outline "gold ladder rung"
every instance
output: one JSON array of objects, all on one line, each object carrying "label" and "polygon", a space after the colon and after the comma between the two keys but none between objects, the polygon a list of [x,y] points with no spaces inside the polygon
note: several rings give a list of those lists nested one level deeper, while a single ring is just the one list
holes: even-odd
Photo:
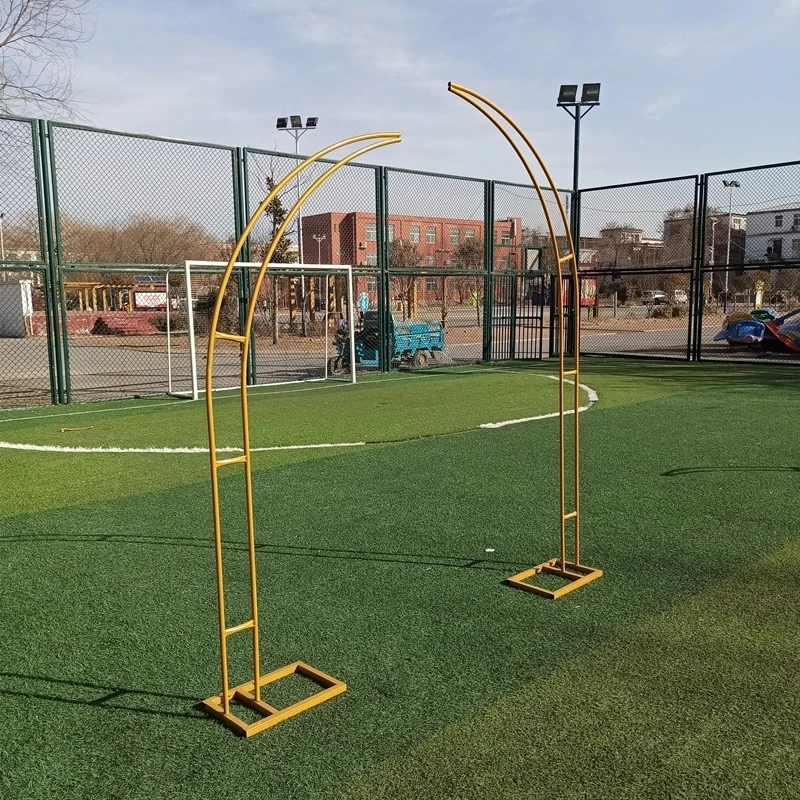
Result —
[{"label": "gold ladder rung", "polygon": [[246,455],[225,459],[217,460],[215,464],[217,468],[234,464],[244,463],[248,460]]},{"label": "gold ladder rung", "polygon": [[214,335],[216,339],[221,339],[235,341],[243,344],[246,340],[244,336],[234,334],[230,334],[217,331]]},{"label": "gold ladder rung", "polygon": [[573,369],[571,370],[564,370],[563,375],[566,376],[576,376],[577,374],[577,370]]},{"label": "gold ladder rung", "polygon": [[564,514],[564,517],[563,517],[565,521],[572,518],[576,518],[578,516],[578,512],[577,511],[574,511]]},{"label": "gold ladder rung", "polygon": [[225,636],[227,637],[242,631],[254,628],[254,620],[250,618],[250,620],[234,626],[225,629]]},{"label": "gold ladder rung", "polygon": [[559,264],[563,263],[568,260],[572,259],[574,257],[572,253],[569,253],[559,258],[558,262]]}]

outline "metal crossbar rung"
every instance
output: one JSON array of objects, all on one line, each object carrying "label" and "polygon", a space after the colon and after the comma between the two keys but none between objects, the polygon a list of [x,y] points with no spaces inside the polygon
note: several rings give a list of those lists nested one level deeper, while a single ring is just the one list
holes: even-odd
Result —
[{"label": "metal crossbar rung", "polygon": [[560,257],[558,261],[559,264],[564,263],[564,262],[573,258],[573,254],[569,253],[564,256]]},{"label": "metal crossbar rung", "polygon": [[227,459],[217,460],[216,465],[217,468],[233,464],[244,463],[248,460],[246,455],[241,456],[235,457]]},{"label": "metal crossbar rung", "polygon": [[568,513],[564,514],[564,520],[566,520],[577,517],[578,513],[577,511],[573,511]]},{"label": "metal crossbar rung", "polygon": [[226,637],[245,630],[252,629],[254,626],[254,620],[252,619],[237,625],[225,629],[225,635]]},{"label": "metal crossbar rung", "polygon": [[230,334],[216,331],[214,335],[216,339],[221,339],[235,341],[240,343],[244,343],[246,341],[244,336],[234,334]]},{"label": "metal crossbar rung", "polygon": [[571,370],[565,370],[563,373],[564,376],[576,376],[577,374],[577,370],[573,369]]}]

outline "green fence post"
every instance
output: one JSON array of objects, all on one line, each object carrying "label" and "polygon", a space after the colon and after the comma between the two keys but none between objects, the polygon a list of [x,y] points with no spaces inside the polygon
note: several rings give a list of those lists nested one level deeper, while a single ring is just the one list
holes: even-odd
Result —
[{"label": "green fence post", "polygon": [[58,234],[57,205],[55,197],[55,177],[52,173],[53,167],[52,124],[38,119],[39,144],[41,163],[41,197],[44,220],[46,253],[42,254],[47,263],[49,276],[48,285],[52,317],[53,350],[55,358],[56,378],[56,394],[58,403],[69,403],[70,397],[68,375],[68,363],[66,359],[66,312],[63,291],[60,285],[59,255],[60,251],[60,242]]},{"label": "green fence post", "polygon": [[483,349],[483,361],[489,363],[492,359],[493,337],[492,338],[493,314],[494,278],[494,243],[495,181],[489,180],[484,183],[484,304]]},{"label": "green fence post", "polygon": [[45,327],[47,346],[51,404],[59,403],[58,388],[58,374],[56,368],[57,335],[54,325],[54,312],[52,289],[52,262],[48,257],[49,252],[48,243],[48,217],[45,207],[45,197],[43,180],[40,121],[31,123],[31,130],[35,180],[40,260],[46,264],[40,270],[40,276],[43,282],[45,307]]},{"label": "green fence post", "polygon": [[[245,185],[245,159],[243,148],[236,148],[231,151],[232,159],[234,227],[234,238],[237,242],[248,222],[247,199]],[[237,290],[237,297],[239,316],[239,330],[241,335],[245,334],[245,326],[247,314],[247,308],[251,295],[251,273],[246,267],[240,267]],[[254,335],[251,339],[247,362],[247,383],[253,385],[256,381],[256,343]],[[237,259],[246,262],[250,261],[249,241],[247,241]]]},{"label": "green fence post", "polygon": [[391,318],[390,280],[388,258],[388,171],[386,167],[376,167],[376,233],[377,259],[380,277],[380,285],[382,289],[379,293],[380,344],[379,363],[382,372],[389,372],[391,365],[391,344],[390,340]]},{"label": "green fence post", "polygon": [[707,213],[707,175],[702,175],[698,177],[696,185],[693,242],[694,259],[693,282],[695,286],[694,323],[690,328],[690,335],[693,340],[690,347],[691,359],[695,361],[700,361],[702,356],[702,323],[705,301],[703,281],[704,277],[706,225]]}]

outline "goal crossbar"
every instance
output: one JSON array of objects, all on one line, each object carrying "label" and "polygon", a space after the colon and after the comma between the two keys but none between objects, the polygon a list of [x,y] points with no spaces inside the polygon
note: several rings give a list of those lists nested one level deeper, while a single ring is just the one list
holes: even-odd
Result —
[{"label": "goal crossbar", "polygon": [[[200,275],[221,275],[227,266],[227,262],[220,261],[186,260],[182,269],[178,267],[166,271],[166,313],[168,393],[173,396],[196,400],[200,397],[197,342],[195,330],[195,304],[197,300],[192,291],[192,277]],[[297,278],[343,275],[346,279],[346,327],[348,339],[349,382],[356,383],[356,366],[353,280],[352,265],[328,264],[269,263],[267,276]],[[191,389],[182,391],[175,389],[173,379],[173,357],[172,338],[175,328],[171,315],[172,302],[170,292],[170,273],[182,274],[186,289],[186,333],[188,337]],[[323,381],[329,379],[329,323],[331,311],[327,294],[325,294],[323,336],[325,345],[323,373],[321,377],[269,382],[253,382],[250,387],[273,386],[306,382]],[[261,262],[236,262],[235,267],[253,275],[261,269]],[[238,385],[215,387],[213,391],[228,391],[241,389]],[[303,307],[301,314],[306,313]]]}]

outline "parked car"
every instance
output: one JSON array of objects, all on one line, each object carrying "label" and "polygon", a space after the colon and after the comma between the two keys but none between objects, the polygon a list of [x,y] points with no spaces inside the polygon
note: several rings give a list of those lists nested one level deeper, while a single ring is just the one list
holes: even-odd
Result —
[{"label": "parked car", "polygon": [[688,296],[686,291],[682,289],[675,289],[672,294],[672,302],[676,304],[684,305],[688,304]]},{"label": "parked car", "polygon": [[653,290],[647,290],[642,293],[641,301],[645,305],[659,305],[667,303],[667,296],[663,291]]}]

